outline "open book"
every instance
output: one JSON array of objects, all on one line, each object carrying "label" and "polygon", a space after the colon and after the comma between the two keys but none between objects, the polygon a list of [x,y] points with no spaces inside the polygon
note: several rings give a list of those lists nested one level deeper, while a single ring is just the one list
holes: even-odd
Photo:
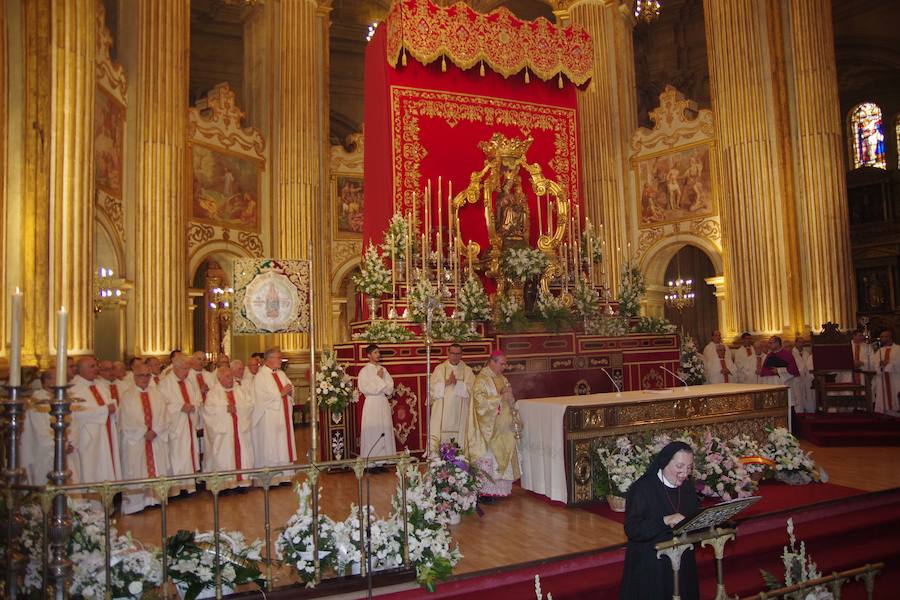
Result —
[{"label": "open book", "polygon": [[693,517],[682,522],[673,530],[673,534],[676,536],[704,529],[715,527],[727,521],[737,514],[761,499],[758,495],[745,498],[732,500],[721,503],[705,509]]}]

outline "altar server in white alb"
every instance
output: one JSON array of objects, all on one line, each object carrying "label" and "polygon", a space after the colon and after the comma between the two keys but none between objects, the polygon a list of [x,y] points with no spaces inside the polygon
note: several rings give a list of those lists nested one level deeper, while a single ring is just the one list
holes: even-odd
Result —
[{"label": "altar server in white alb", "polygon": [[900,348],[894,342],[893,331],[885,329],[880,335],[880,346],[877,351],[873,353],[872,362],[876,372],[874,383],[875,411],[894,416],[900,414]]},{"label": "altar server in white alb", "polygon": [[[217,383],[210,391],[203,409],[207,452],[204,457],[204,471],[211,472],[254,468],[254,462],[252,436],[253,403],[237,383],[230,367],[221,367],[216,370]],[[244,475],[237,475],[235,479],[230,480],[224,487],[246,487],[250,483]]]},{"label": "altar server in white alb", "polygon": [[733,351],[732,358],[736,368],[735,379],[735,383],[752,384],[757,383],[757,377],[756,370],[761,366],[757,364],[757,355],[753,343],[751,333],[745,332],[741,336],[741,346]]},{"label": "altar server in white alb", "polygon": [[[120,408],[121,452],[122,459],[123,479],[138,479],[159,477],[169,475],[168,435],[166,416],[166,402],[156,386],[151,385],[152,375],[148,366],[137,362],[132,370],[134,385],[126,387],[121,399]],[[159,501],[148,486],[127,491],[122,497],[122,509],[124,514],[132,514],[140,511],[149,506],[159,505]]]},{"label": "altar server in white alb", "polygon": [[805,407],[803,412],[810,413],[814,413],[816,409],[816,399],[814,390],[812,388],[813,375],[811,373],[812,357],[811,352],[802,337],[797,337],[791,352],[797,366],[799,374],[791,383],[793,393],[795,394],[797,405]]},{"label": "altar server in white alb", "polygon": [[73,434],[70,439],[75,447],[75,456],[79,478],[74,482],[79,483],[114,481],[120,479],[118,426],[116,413],[117,407],[110,398],[108,388],[98,380],[99,368],[95,358],[88,356],[79,359],[76,366],[77,375],[73,379],[69,394],[73,398],[81,399],[84,403],[78,403],[73,410],[72,419]]},{"label": "altar server in white alb", "polygon": [[475,379],[474,371],[462,360],[462,347],[455,343],[448,346],[448,359],[437,366],[432,374],[431,381],[431,408],[429,437],[431,451],[437,451],[441,443],[455,440],[464,450],[468,409]]},{"label": "altar server in white alb", "polygon": [[51,387],[55,373],[51,371],[44,371],[40,377],[42,388],[33,392],[26,408],[24,424],[21,436],[21,463],[25,471],[28,484],[33,485],[46,485],[48,481],[48,474],[53,470],[54,446],[54,432],[51,426],[53,419],[50,414],[50,406],[44,402],[51,398]]},{"label": "altar server in white alb", "polygon": [[[199,409],[202,405],[202,399],[196,384],[190,379],[191,367],[189,358],[177,354],[173,359],[170,373],[162,378],[158,389],[165,399],[168,430],[169,462],[171,475],[180,475],[193,474],[200,470],[198,441],[195,432],[202,427]],[[194,491],[195,486],[192,480],[184,480],[171,492],[176,493],[183,490],[190,492]]]},{"label": "altar server in white alb", "polygon": [[281,370],[282,354],[279,347],[273,347],[265,351],[265,363],[259,370],[253,380],[254,425],[252,434],[255,446],[255,459],[257,467],[286,465],[296,461],[296,451],[293,430],[293,400],[294,388],[286,374]]},{"label": "altar server in white alb", "polygon": [[364,397],[362,416],[360,444],[360,455],[367,458],[396,455],[396,447],[391,408],[388,399],[394,392],[394,384],[391,375],[381,364],[381,354],[377,345],[371,343],[366,349],[369,362],[359,371],[357,383],[359,391]]}]

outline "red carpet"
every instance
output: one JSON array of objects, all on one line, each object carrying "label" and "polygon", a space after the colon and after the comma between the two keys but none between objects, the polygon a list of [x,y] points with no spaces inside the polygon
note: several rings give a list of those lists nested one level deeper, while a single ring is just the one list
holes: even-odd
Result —
[{"label": "red carpet", "polygon": [[[763,498],[740,515],[740,521],[755,516],[775,512],[864,493],[858,489],[827,483],[816,483],[800,486],[792,486],[778,482],[762,482],[757,494]],[[582,508],[587,511],[624,524],[625,514],[612,511],[607,502],[602,501]],[[703,506],[709,506],[716,504],[717,500],[705,500]]]},{"label": "red carpet", "polygon": [[900,419],[880,414],[869,415],[862,413],[834,413],[822,414],[798,415],[795,425],[798,437],[820,446],[838,447],[847,446],[900,446]]},{"label": "red carpet", "polygon": [[[765,569],[775,574],[783,573],[780,557],[783,545],[787,544],[786,519],[793,516],[797,536],[806,543],[807,550],[824,574],[880,561],[886,562],[885,573],[876,578],[875,599],[897,599],[900,588],[900,489],[868,494],[840,486],[822,484],[794,487],[775,484],[763,487],[764,498],[768,497],[769,507],[777,511],[749,517],[738,525],[736,541],[727,543],[724,563],[727,593],[747,596],[759,592],[764,586],[758,569]],[[381,597],[398,599],[427,598],[489,598],[493,600],[534,599],[534,574],[540,574],[544,594],[552,593],[555,600],[617,599],[625,548],[617,546],[570,556],[468,575],[440,585],[434,595],[417,589]],[[715,594],[715,564],[710,550],[704,549],[697,552],[702,598],[713,598]],[[842,598],[852,600],[866,598],[861,583],[844,585]],[[802,492],[805,488],[817,495],[818,503],[809,506],[810,496]],[[832,500],[821,500],[826,493]]]}]

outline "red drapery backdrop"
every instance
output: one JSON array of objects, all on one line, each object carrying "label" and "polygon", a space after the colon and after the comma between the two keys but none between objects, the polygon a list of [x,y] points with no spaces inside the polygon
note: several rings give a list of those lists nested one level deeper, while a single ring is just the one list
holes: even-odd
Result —
[{"label": "red drapery backdrop", "polygon": [[[485,157],[478,144],[498,132],[508,137],[523,138],[531,136],[534,140],[526,156],[528,163],[540,163],[545,176],[560,183],[574,203],[580,203],[576,99],[576,86],[565,78],[561,89],[556,78],[546,82],[534,77],[526,84],[523,72],[507,78],[488,69],[480,76],[479,67],[461,71],[448,60],[444,66],[438,60],[426,66],[409,56],[406,66],[391,67],[386,60],[387,25],[378,28],[367,48],[365,60],[365,181],[364,242],[380,242],[392,214],[411,210],[413,199],[418,195],[416,211],[421,233],[422,191],[430,178],[435,189],[431,210],[433,232],[437,224],[436,189],[438,176],[444,181],[443,200],[446,204],[448,182],[452,181],[454,193],[460,192],[469,184],[471,174],[484,166]],[[483,204],[466,205],[460,212],[460,231],[464,241],[475,240],[481,245],[483,255],[488,245]],[[537,246],[536,212],[537,200],[527,179],[523,176],[523,188],[528,195],[533,223],[531,244]],[[443,204],[444,226],[446,231],[447,207]]]}]

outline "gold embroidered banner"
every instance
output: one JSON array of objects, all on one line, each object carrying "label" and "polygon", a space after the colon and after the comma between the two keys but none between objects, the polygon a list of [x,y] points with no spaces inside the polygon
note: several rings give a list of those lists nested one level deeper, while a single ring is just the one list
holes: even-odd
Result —
[{"label": "gold embroidered banner", "polygon": [[508,78],[526,68],[545,81],[563,75],[579,86],[590,80],[592,73],[593,44],[589,33],[581,26],[558,27],[543,18],[532,21],[520,21],[508,9],[501,7],[488,14],[480,14],[461,2],[447,8],[438,7],[429,0],[398,0],[393,5],[386,20],[387,32],[387,61],[394,68],[401,59],[405,62],[405,52],[409,52],[416,60],[426,65],[444,56],[464,71],[480,63]]},{"label": "gold embroidered banner", "polygon": [[235,259],[233,270],[234,299],[232,308],[233,330],[234,335],[278,333],[295,333],[308,332],[310,328],[311,281],[310,276],[310,262],[299,260],[265,259]]}]

